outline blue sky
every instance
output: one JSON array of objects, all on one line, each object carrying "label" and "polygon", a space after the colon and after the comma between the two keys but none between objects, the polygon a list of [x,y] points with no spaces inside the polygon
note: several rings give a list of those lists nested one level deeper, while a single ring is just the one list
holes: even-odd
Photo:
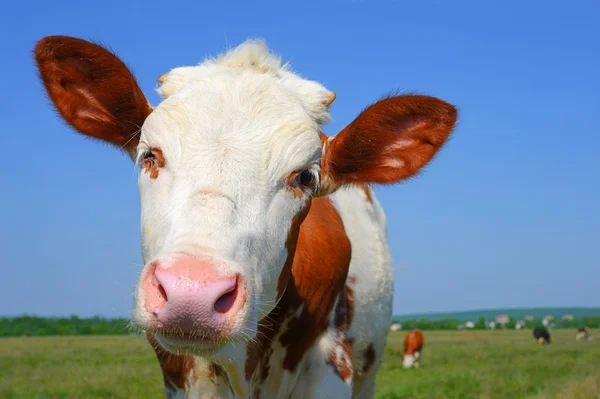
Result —
[{"label": "blue sky", "polygon": [[73,133],[52,111],[37,79],[30,52],[36,41],[46,35],[63,34],[101,41],[111,46],[132,68],[152,104],[158,104],[154,79],[175,66],[191,65],[251,37],[261,37],[302,75],[319,81],[338,94],[332,109],[334,121],[325,128],[326,134],[335,134],[354,118],[362,108],[390,90],[416,91],[444,98],[460,107],[460,121],[453,138],[419,178],[397,186],[375,189],[388,215],[389,237],[396,267],[395,313],[460,310],[476,308],[554,306],[600,306],[600,156],[600,43],[598,29],[600,2],[514,1],[501,2],[387,1],[257,2],[206,4],[196,1],[170,2],[59,2],[23,1],[6,3],[0,35],[2,89],[0,137],[1,154],[0,237],[1,264],[0,315],[27,313],[43,315],[127,315],[132,304],[133,287],[141,269],[138,196],[134,166],[125,155]]}]

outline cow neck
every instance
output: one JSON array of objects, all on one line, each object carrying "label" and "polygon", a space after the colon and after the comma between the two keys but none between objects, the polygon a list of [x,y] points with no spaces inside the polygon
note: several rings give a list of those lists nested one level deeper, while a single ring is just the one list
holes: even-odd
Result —
[{"label": "cow neck", "polygon": [[288,263],[291,254],[291,269],[285,290],[278,304],[272,312],[259,323],[257,341],[249,347],[246,368],[246,378],[263,381],[269,376],[269,358],[273,350],[272,341],[277,339],[286,352],[282,365],[283,369],[293,372],[309,349],[327,328],[336,299],[343,292],[351,257],[351,247],[341,219],[331,200],[327,198],[315,198],[307,215],[299,227],[298,237],[294,252],[288,255]]}]

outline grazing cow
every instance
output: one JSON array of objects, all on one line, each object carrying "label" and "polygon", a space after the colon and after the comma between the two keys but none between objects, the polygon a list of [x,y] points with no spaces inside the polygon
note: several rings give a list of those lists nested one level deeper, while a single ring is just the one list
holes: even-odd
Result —
[{"label": "grazing cow", "polygon": [[579,328],[577,333],[576,335],[576,339],[577,341],[584,340],[586,341],[590,339],[589,330],[586,328]]},{"label": "grazing cow", "polygon": [[417,329],[415,329],[407,333],[404,340],[404,345],[403,368],[409,368],[413,367],[418,368],[420,364],[421,356],[422,349],[424,344],[424,337],[421,331]]},{"label": "grazing cow", "polygon": [[543,344],[550,344],[551,342],[549,331],[546,328],[542,327],[535,327],[533,333],[534,339],[536,343]]},{"label": "grazing cow", "polygon": [[165,99],[153,109],[129,70],[114,54],[95,44],[75,38],[58,36],[42,38],[34,52],[43,84],[60,115],[80,133],[115,145],[127,152],[139,167],[143,267],[135,293],[132,322],[145,332],[160,362],[168,398],[371,398],[382,355],[392,311],[393,271],[386,235],[385,216],[368,184],[397,182],[413,176],[433,157],[452,132],[458,114],[453,106],[436,98],[416,95],[389,96],[373,104],[333,138],[321,134],[321,127],[329,118],[329,107],[336,95],[319,84],[296,75],[260,42],[252,40],[198,66],[177,68],[159,77],[159,94]]}]

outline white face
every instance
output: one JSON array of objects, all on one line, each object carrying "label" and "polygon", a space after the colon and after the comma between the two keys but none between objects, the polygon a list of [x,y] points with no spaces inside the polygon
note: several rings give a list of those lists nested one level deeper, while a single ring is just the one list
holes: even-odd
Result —
[{"label": "white face", "polygon": [[415,356],[414,356],[411,354],[405,354],[403,358],[403,367],[405,368],[409,368],[413,367],[415,360]]},{"label": "white face", "polygon": [[172,352],[190,352],[210,357],[237,342],[255,338],[258,322],[275,307],[289,279],[288,250],[293,252],[300,224],[308,212],[313,194],[325,195],[346,184],[392,183],[414,176],[436,153],[453,129],[457,115],[455,107],[433,97],[414,95],[386,97],[366,109],[335,137],[321,142],[320,125],[329,119],[328,107],[336,96],[319,84],[294,75],[260,42],[248,41],[225,54],[195,67],[178,68],[160,77],[159,93],[166,100],[153,110],[126,65],[114,55],[98,45],[75,38],[54,35],[38,41],[34,54],[44,87],[62,118],[82,134],[108,142],[131,153],[140,167],[139,186],[142,208],[142,243],[145,265],[137,285],[132,320],[138,327],[150,331],[164,348]]},{"label": "white face", "polygon": [[286,243],[294,218],[310,204],[311,195],[318,184],[322,146],[319,134],[320,123],[327,114],[327,90],[315,83],[303,80],[284,70],[257,65],[232,67],[227,64],[232,60],[244,64],[261,57],[272,63],[260,45],[246,44],[249,48],[240,48],[222,59],[192,68],[180,68],[161,78],[163,84],[159,92],[167,97],[144,122],[137,151],[137,163],[141,169],[138,182],[141,199],[142,247],[145,266],[137,286],[133,322],[140,327],[155,332],[159,342],[169,350],[184,350],[205,354],[216,349],[215,342],[244,340],[255,336],[258,321],[272,310],[278,299],[278,280],[288,255]]}]

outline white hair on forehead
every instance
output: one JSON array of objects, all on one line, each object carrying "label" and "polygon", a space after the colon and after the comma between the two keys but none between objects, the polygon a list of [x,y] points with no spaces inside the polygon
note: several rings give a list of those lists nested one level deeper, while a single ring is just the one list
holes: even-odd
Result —
[{"label": "white hair on forehead", "polygon": [[288,64],[282,65],[282,61],[280,57],[272,53],[267,46],[264,40],[258,39],[250,39],[229,51],[211,59],[204,61],[203,65],[211,65],[211,64],[224,66],[230,68],[250,68],[257,72],[278,76],[280,71],[284,71],[288,69]]},{"label": "white hair on forehead", "polygon": [[197,66],[175,68],[158,78],[160,85],[157,90],[158,94],[164,98],[170,97],[178,92],[184,87],[198,81],[217,78],[217,74],[225,72],[236,72],[241,75],[245,73],[253,73],[272,76],[274,82],[294,94],[305,109],[309,116],[319,124],[327,123],[330,119],[329,107],[336,95],[317,82],[305,79],[290,70],[289,63],[283,64],[280,56],[272,53],[263,40],[251,39],[232,49],[213,58],[208,58]]}]

